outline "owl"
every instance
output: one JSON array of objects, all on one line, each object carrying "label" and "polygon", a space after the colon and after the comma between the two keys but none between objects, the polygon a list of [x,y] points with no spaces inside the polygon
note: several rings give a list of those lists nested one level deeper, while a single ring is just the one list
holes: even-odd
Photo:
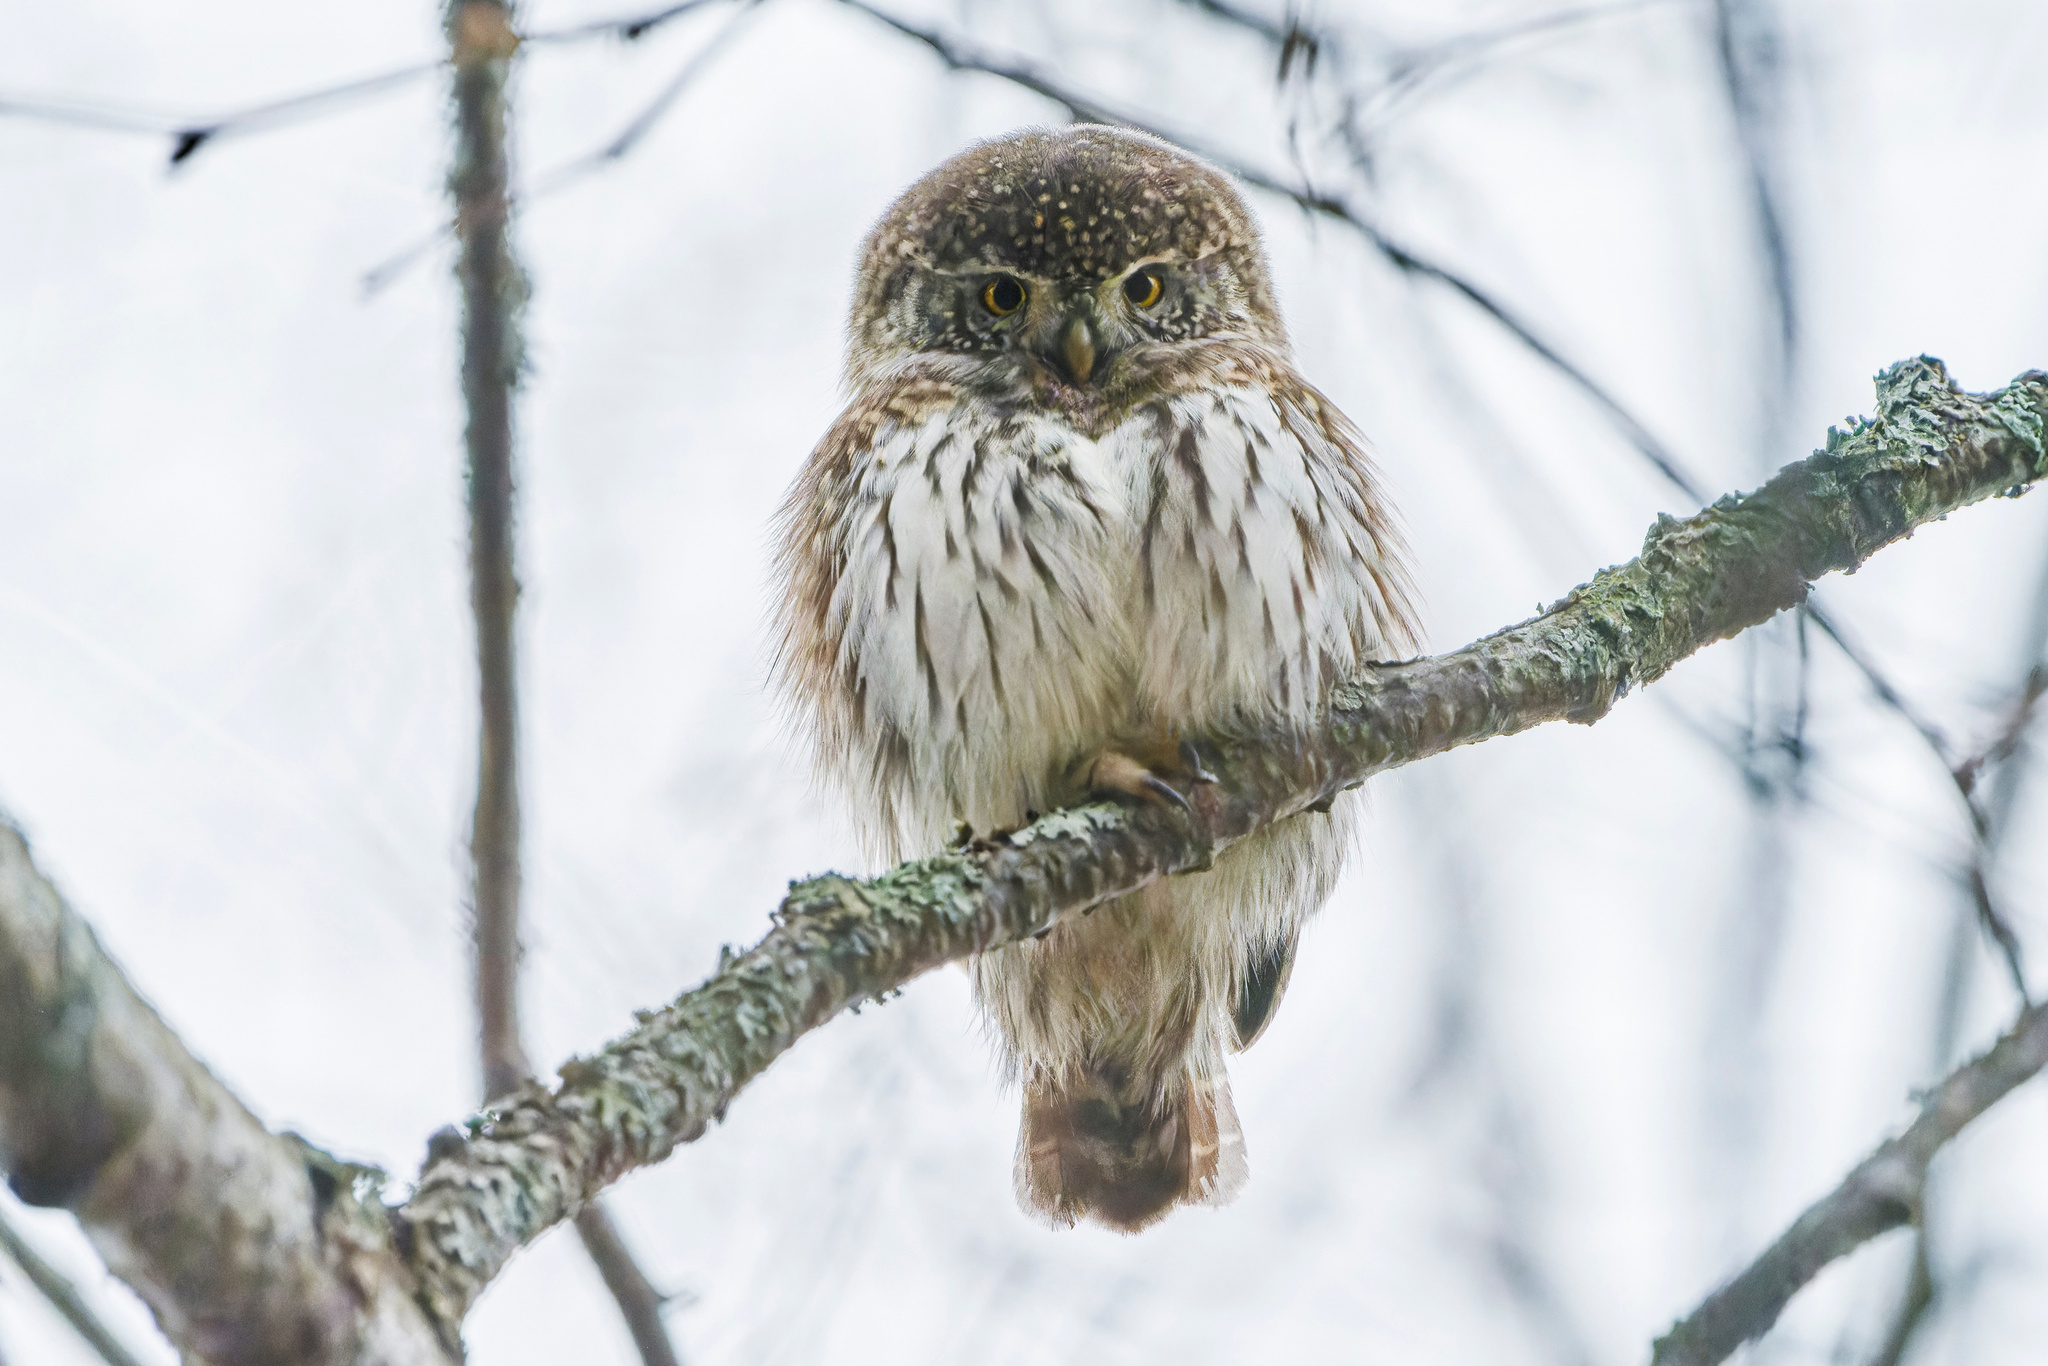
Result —
[{"label": "owl", "polygon": [[[1296,371],[1255,222],[1227,176],[1156,139],[1107,126],[1024,131],[976,146],[931,171],[891,206],[865,240],[853,296],[845,381],[851,401],[802,469],[780,513],[775,678],[827,784],[845,796],[870,854],[887,861],[937,848],[963,823],[982,831],[1014,827],[1053,807],[1106,797],[1186,808],[1192,785],[1209,779],[1187,735],[1249,719],[1305,718],[1361,664],[1411,652],[1415,635],[1403,551],[1358,430]],[[1283,995],[1304,921],[1327,898],[1349,845],[1352,815],[1341,798],[1330,811],[1285,820],[1231,847],[1205,872],[1159,882],[970,961],[975,996],[1024,1101],[1014,1180],[1022,1207],[1057,1226],[1083,1219],[1135,1233],[1182,1203],[1227,1203],[1247,1180],[1244,1144],[1226,1081],[1226,1055],[1256,1040]]]}]

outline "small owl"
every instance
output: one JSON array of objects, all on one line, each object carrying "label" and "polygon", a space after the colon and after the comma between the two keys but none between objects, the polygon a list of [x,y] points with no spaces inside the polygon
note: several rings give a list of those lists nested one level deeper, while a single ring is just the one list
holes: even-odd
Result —
[{"label": "small owl", "polygon": [[[963,821],[979,831],[1017,826],[1049,808],[1108,795],[1181,806],[1206,773],[1183,735],[1245,718],[1306,717],[1362,663],[1410,652],[1415,636],[1400,542],[1358,430],[1296,372],[1253,218],[1226,176],[1153,138],[1105,126],[1021,131],[969,149],[914,184],[875,225],[863,248],[850,319],[846,408],[797,479],[780,513],[777,679],[828,783],[848,798],[870,853],[887,861],[940,846]],[[1227,1203],[1248,1176],[1243,1141],[1226,1082],[1225,1056],[1254,1042],[1283,994],[1303,922],[1328,896],[1350,841],[1350,811],[1343,805],[1276,825],[1228,849],[1210,871],[1160,882],[970,962],[976,995],[1025,1100],[1015,1170],[1020,1204],[1056,1225],[1084,1218],[1134,1233],[1182,1203]]]}]

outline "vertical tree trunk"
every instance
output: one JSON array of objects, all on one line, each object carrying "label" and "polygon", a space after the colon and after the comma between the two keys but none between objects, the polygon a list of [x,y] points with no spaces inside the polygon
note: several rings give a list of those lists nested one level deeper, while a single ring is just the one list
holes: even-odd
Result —
[{"label": "vertical tree trunk", "polygon": [[[461,253],[457,269],[463,297],[462,384],[465,401],[472,602],[478,656],[480,719],[477,792],[471,831],[475,961],[483,1091],[486,1102],[509,1093],[532,1072],[523,1046],[517,996],[521,883],[516,627],[517,602],[512,399],[523,357],[518,323],[526,285],[509,240],[509,161],[507,151],[507,83],[517,40],[509,7],[495,0],[454,0],[446,14],[453,55],[457,150],[450,181]],[[606,1212],[593,1202],[575,1220],[580,1237],[621,1311],[646,1366],[678,1366],[660,1314],[663,1297],[640,1270]]]},{"label": "vertical tree trunk", "polygon": [[508,8],[491,0],[456,0],[447,16],[453,52],[457,150],[450,181],[460,247],[458,271],[463,303],[462,385],[467,413],[466,442],[470,527],[470,571],[479,671],[480,730],[477,792],[472,829],[477,998],[485,1098],[505,1094],[530,1071],[521,1049],[516,997],[520,884],[515,616],[519,589],[515,573],[511,398],[521,362],[517,320],[525,288],[509,242],[506,85],[515,44]]}]

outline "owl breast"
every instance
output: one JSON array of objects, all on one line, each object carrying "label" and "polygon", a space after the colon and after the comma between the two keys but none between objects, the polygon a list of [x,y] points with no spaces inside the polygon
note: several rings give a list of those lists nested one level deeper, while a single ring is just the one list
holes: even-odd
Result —
[{"label": "owl breast", "polygon": [[1383,653],[1401,612],[1386,530],[1375,517],[1369,471],[1344,420],[1305,387],[1295,401],[1254,385],[1164,396],[1093,437],[1045,411],[991,419],[984,404],[943,392],[850,415],[827,440],[785,511],[784,564],[796,590],[786,595],[782,673],[799,701],[817,709],[821,768],[851,795],[873,851],[887,858],[938,846],[959,820],[981,829],[1009,826],[1076,794],[1064,787],[1073,763],[1126,735],[1210,724],[1234,712],[1305,712],[1340,674]]},{"label": "owl breast", "polygon": [[1027,809],[1044,809],[1059,760],[1113,729],[1128,704],[1135,651],[1118,572],[1130,559],[1130,518],[1105,445],[1040,414],[989,423],[961,401],[938,408],[920,422],[884,422],[846,472],[828,537],[842,560],[823,620],[838,686],[850,706],[846,780],[876,799],[880,826],[868,832],[879,852],[892,854],[939,843],[956,820],[983,828],[1018,823]]}]

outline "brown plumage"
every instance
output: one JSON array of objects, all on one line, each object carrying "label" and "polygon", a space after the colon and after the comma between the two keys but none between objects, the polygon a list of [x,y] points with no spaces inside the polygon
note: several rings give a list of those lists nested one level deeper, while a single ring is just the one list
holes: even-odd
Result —
[{"label": "brown plumage", "polygon": [[[885,859],[937,847],[961,820],[981,830],[1019,825],[1032,812],[1107,794],[1176,804],[1203,774],[1178,736],[1247,715],[1305,716],[1349,670],[1409,650],[1415,638],[1397,537],[1356,429],[1295,372],[1254,223],[1227,178],[1156,140],[1101,126],[1079,126],[983,143],[934,170],[885,213],[865,244],[850,325],[847,409],[811,457],[782,510],[777,678],[826,778],[849,798],[869,849]],[[978,997],[1025,1099],[1015,1174],[1023,1205],[1057,1224],[1085,1218],[1135,1232],[1179,1204],[1227,1201],[1247,1174],[1223,1056],[1257,1037],[1283,994],[1302,922],[1326,899],[1349,843],[1350,811],[1342,802],[1327,816],[1300,816],[1233,847],[1206,873],[1154,885],[970,964]]]}]

